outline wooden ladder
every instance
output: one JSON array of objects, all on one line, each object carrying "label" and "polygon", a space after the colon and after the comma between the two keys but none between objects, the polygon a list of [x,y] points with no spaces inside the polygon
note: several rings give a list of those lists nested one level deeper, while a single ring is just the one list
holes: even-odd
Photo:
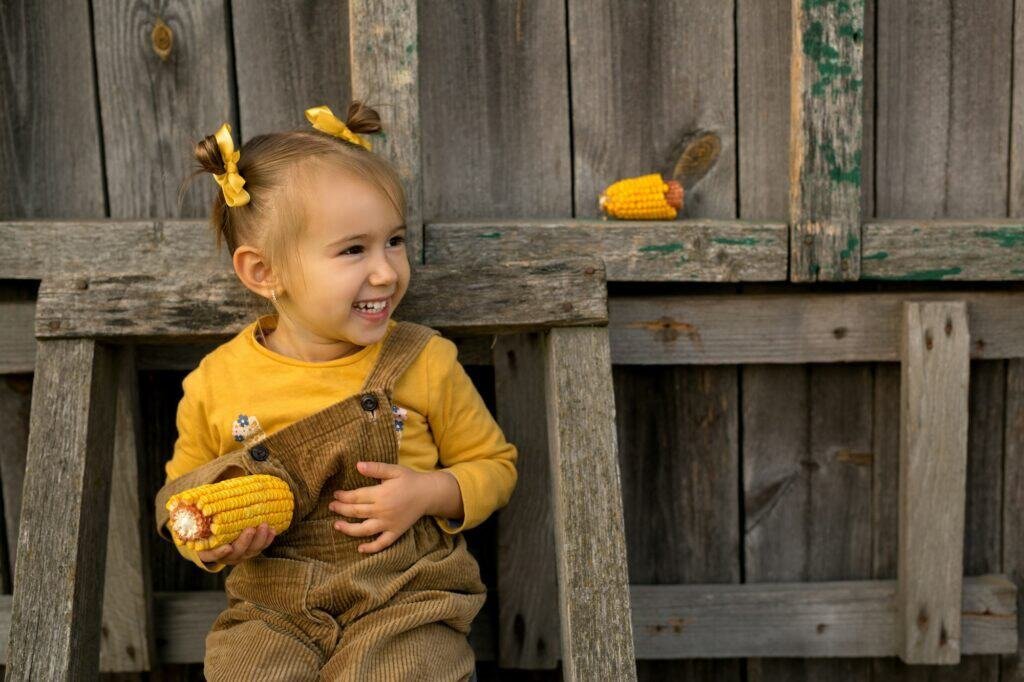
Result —
[{"label": "wooden ladder", "polygon": [[[153,615],[139,525],[135,446],[139,424],[133,347],[137,342],[164,343],[215,339],[235,333],[248,323],[246,292],[232,274],[188,274],[173,281],[160,275],[54,276],[42,281],[36,311],[37,356],[7,668],[7,679],[92,679],[101,666],[101,605],[119,618],[105,621],[102,642],[112,655],[134,655],[152,661]],[[547,419],[563,649],[567,679],[630,679],[635,675],[616,442],[604,270],[601,260],[588,258],[516,263],[466,271],[450,266],[414,267],[411,287],[403,303],[401,317],[456,334],[539,334],[539,353],[521,361],[537,362],[541,383],[535,387]],[[162,619],[187,609],[183,603],[163,609]]]}]

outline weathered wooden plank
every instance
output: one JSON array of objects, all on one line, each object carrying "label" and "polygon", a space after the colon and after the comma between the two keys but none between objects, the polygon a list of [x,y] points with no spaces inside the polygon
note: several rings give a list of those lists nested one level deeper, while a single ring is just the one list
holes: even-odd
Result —
[{"label": "weathered wooden plank", "polygon": [[[750,366],[742,368],[743,475],[745,516],[746,582],[863,580],[871,577],[871,478],[870,459],[872,370],[869,364]],[[751,679],[800,679],[870,680],[870,665],[862,660],[792,662],[783,660],[756,659],[748,662]]]},{"label": "weathered wooden plank", "polygon": [[[895,656],[896,624],[892,604],[896,590],[896,580],[799,583],[649,585],[629,585],[637,659],[706,658],[753,656],[780,657],[838,657]],[[965,576],[962,607],[964,654],[1012,653],[1016,647],[1017,588],[1006,575]],[[207,631],[226,604],[222,591],[157,592],[154,596],[159,659],[164,665],[202,662]],[[478,661],[495,660],[487,606],[474,622],[469,637]],[[5,656],[10,628],[11,595],[0,595],[0,657]]]},{"label": "weathered wooden plank", "polygon": [[12,679],[93,679],[99,668],[101,610],[94,608],[102,599],[107,538],[105,513],[109,498],[115,409],[113,350],[90,339],[40,340],[34,384],[20,532],[6,676]]},{"label": "weathered wooden plank", "polygon": [[[784,657],[828,658],[888,657],[897,655],[897,621],[892,606],[897,590],[896,580],[833,581],[732,584],[630,585],[637,659],[655,658]],[[962,605],[964,653],[986,654],[1013,652],[1016,646],[1016,586],[1004,575],[965,576]],[[813,660],[813,668],[801,667],[807,679],[852,679],[848,677],[823,677],[812,673],[830,662]],[[785,661],[772,661],[773,667],[790,671]]]},{"label": "weathered wooden plank", "polygon": [[990,218],[982,220],[940,219],[870,221],[864,224],[862,279],[915,281],[956,280],[1024,280],[1024,220]]},{"label": "weathered wooden plank", "polygon": [[[284,3],[271,1],[231,0],[231,17],[239,116],[242,132],[247,140],[264,133],[294,129],[310,129],[303,112],[311,106],[326,105],[342,119],[350,99],[350,81],[348,47],[348,16],[344,4],[330,0],[296,3]],[[379,112],[386,117],[389,111]]]},{"label": "weathered wooden plank", "polygon": [[[0,4],[0,24],[3,28],[2,49],[5,67],[0,74],[0,161],[4,182],[0,184],[0,217],[104,216],[105,210],[103,171],[93,69],[93,50],[90,32],[90,3],[85,0],[59,3],[42,3],[19,0]],[[67,134],[71,123],[76,134]]]},{"label": "weathered wooden plank", "polygon": [[788,229],[784,223],[700,219],[680,221],[616,221],[612,220],[480,221],[430,224],[426,229],[426,263],[484,264],[496,261],[547,257],[558,252],[597,256],[605,260],[609,281],[696,281],[721,282],[786,280]]},{"label": "weathered wooden plank", "polygon": [[[777,281],[786,261],[786,225],[761,221],[697,220],[646,223],[571,219],[561,220],[468,221],[427,225],[427,263],[472,263],[522,259],[564,253],[601,256],[607,263],[609,281]],[[52,273],[86,273],[165,272],[180,269],[210,273],[233,271],[227,254],[194,247],[212,240],[207,223],[187,220],[148,221],[34,221],[0,222],[0,272],[7,279],[41,279]],[[873,220],[866,223],[862,278],[906,280],[1018,280],[1024,278],[1024,268],[1018,268],[1024,236],[1024,224],[1018,219],[991,218],[982,220],[941,219],[931,220]]]},{"label": "weathered wooden plank", "polygon": [[100,658],[100,669],[105,671],[128,672],[148,671],[156,667],[148,544],[143,536],[149,533],[140,512],[139,464],[138,460],[142,429],[134,345],[126,345],[118,348],[116,359],[116,415],[109,512]]},{"label": "weathered wooden plank", "polygon": [[[683,366],[661,367],[614,366],[617,433],[630,583],[642,585],[738,583],[742,581],[739,489],[739,383],[737,366]],[[645,660],[637,663],[638,680],[684,679],[740,680],[744,661]],[[634,625],[634,639],[638,647],[645,635]],[[636,653],[638,658],[661,658]]]},{"label": "weathered wooden plank", "polygon": [[966,300],[971,336],[970,357],[984,359],[1024,356],[1024,295],[1012,292],[919,292],[829,294],[761,294],[651,297],[619,296],[608,299],[613,362],[617,364],[704,364],[899,361],[901,302],[916,300]]},{"label": "weathered wooden plank", "polygon": [[961,655],[960,595],[963,572],[963,545],[968,417],[969,338],[966,304],[962,301],[904,302],[901,378],[901,423],[899,497],[898,621],[900,658],[907,663],[958,663]]},{"label": "weathered wooden plank", "polygon": [[[971,359],[990,359],[1024,357],[1024,320],[1020,295],[1012,292],[919,292],[874,294],[833,294],[665,296],[650,298],[617,296],[608,300],[613,364],[731,364],[875,361],[899,361],[899,305],[906,299],[955,299],[969,302],[968,319],[972,332]],[[144,345],[140,347],[140,369],[192,369],[215,343],[196,341],[181,345]],[[455,335],[470,364],[490,364],[490,338]],[[35,356],[25,357],[19,352],[8,358],[0,346],[0,362],[30,370]],[[10,338],[33,338],[34,326],[24,322],[9,327]],[[30,303],[16,314],[15,319],[27,318]],[[236,326],[210,338],[228,338]]]},{"label": "weathered wooden plank", "polygon": [[1001,553],[1002,570],[1018,589],[1018,639],[1016,651],[1001,659],[1001,674],[1003,682],[1019,682],[1024,679],[1024,667],[1020,656],[1024,649],[1024,633],[1019,624],[1019,617],[1022,601],[1021,586],[1024,582],[1024,519],[1020,512],[1024,505],[1024,360],[1015,359],[1006,363],[1004,447],[1003,469],[1004,473],[1001,518],[1002,522]]},{"label": "weathered wooden plank", "polygon": [[[183,271],[177,278],[150,275],[76,276],[53,277],[42,282],[37,303],[36,334],[41,338],[91,337],[148,340],[201,339],[235,333],[251,321],[251,295],[232,274],[197,276]],[[414,269],[411,287],[400,304],[398,317],[446,330],[480,334],[541,329],[548,326],[600,324],[607,321],[603,263],[598,259],[578,258],[498,264],[466,271],[456,266],[422,266]]]},{"label": "weathered wooden plank", "polygon": [[16,563],[16,554],[29,426],[32,384],[32,374],[5,375],[0,381],[0,482],[2,489],[4,520],[2,546],[4,554],[0,574],[5,594],[11,594]]},{"label": "weathered wooden plank", "polygon": [[152,220],[132,221],[110,220],[66,220],[62,221],[32,221],[0,222],[0,272],[5,279],[41,280],[53,274],[84,273],[114,274],[129,272],[145,272],[152,273],[184,271],[202,273],[233,272],[229,254],[216,252],[215,248],[197,248],[197,244],[214,244],[208,223],[195,220]]},{"label": "weathered wooden plank", "polygon": [[685,1],[633,3],[608,0],[570,0],[568,10],[575,214],[578,218],[599,216],[598,195],[608,184],[621,178],[659,171],[666,179],[673,176],[684,145],[706,131],[712,134],[702,156],[711,163],[710,172],[686,191],[682,217],[734,217],[736,201],[734,70],[734,2]]},{"label": "weathered wooden plank", "polygon": [[[206,135],[212,135],[224,120],[236,125],[225,3],[221,2],[169,2],[157,4],[138,2],[103,2],[94,4],[95,48],[110,217],[119,218],[206,216],[217,187],[211,178],[197,178],[198,188],[186,194],[179,205],[178,185],[193,169],[192,145]],[[191,249],[213,250],[209,237],[204,244],[192,244]],[[236,145],[241,131],[234,127]]]},{"label": "weathered wooden plank", "polygon": [[616,442],[615,410],[607,329],[598,327],[566,329],[556,328],[546,332],[546,379],[545,384],[559,596],[563,677],[571,682],[597,679],[634,680],[636,675],[631,624],[621,491]]},{"label": "weathered wooden plank", "polygon": [[864,0],[839,3],[811,3],[793,0],[792,9],[790,176],[790,276],[793,281],[857,280],[860,274],[860,246]]},{"label": "weathered wooden plank", "polygon": [[495,218],[514,215],[518,218],[572,216],[572,168],[570,151],[565,2],[541,0],[528,3],[419,3],[420,100],[422,120],[424,214],[426,221]]},{"label": "weathered wooden plank", "polygon": [[[743,218],[769,220],[784,223],[788,222],[788,173],[784,172],[788,165],[789,117],[789,58],[791,46],[791,3],[784,0],[769,2],[738,0],[736,4],[736,72],[738,172],[739,209]],[[785,238],[788,268],[788,223]]]},{"label": "weathered wooden plank", "polygon": [[498,567],[498,658],[501,668],[556,668],[560,655],[558,612],[550,607],[558,600],[554,538],[552,527],[551,477],[548,463],[547,418],[544,397],[544,350],[540,333],[498,336],[493,352],[497,419],[507,439],[516,444],[518,451],[516,493],[498,516],[498,547],[502,549]]},{"label": "weathered wooden plank", "polygon": [[349,47],[352,97],[365,102],[380,112],[386,134],[374,136],[373,151],[391,161],[403,181],[406,198],[407,249],[411,263],[423,263],[421,143],[417,37],[418,25],[416,0],[348,0]]},{"label": "weathered wooden plank", "polygon": [[948,217],[1005,216],[1007,201],[1011,64],[1013,57],[1013,0],[994,0],[978,3],[950,3],[943,0],[917,0],[913,2],[878,2],[876,215],[887,217]]}]

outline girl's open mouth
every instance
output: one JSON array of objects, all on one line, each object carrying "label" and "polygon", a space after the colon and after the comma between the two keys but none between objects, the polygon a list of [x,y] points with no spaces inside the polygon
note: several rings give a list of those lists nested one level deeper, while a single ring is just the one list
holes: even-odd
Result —
[{"label": "girl's open mouth", "polygon": [[355,313],[368,321],[374,322],[378,322],[387,318],[389,313],[390,303],[390,299],[386,299],[380,303],[362,304],[355,304],[351,307]]}]

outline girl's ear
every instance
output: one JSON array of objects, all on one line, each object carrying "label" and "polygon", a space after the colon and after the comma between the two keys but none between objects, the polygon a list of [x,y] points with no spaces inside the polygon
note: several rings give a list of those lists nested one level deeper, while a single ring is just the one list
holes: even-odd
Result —
[{"label": "girl's ear", "polygon": [[265,298],[270,298],[272,292],[278,284],[277,279],[271,267],[266,262],[261,252],[253,246],[241,245],[235,251],[232,258],[233,265],[237,276],[248,289]]}]

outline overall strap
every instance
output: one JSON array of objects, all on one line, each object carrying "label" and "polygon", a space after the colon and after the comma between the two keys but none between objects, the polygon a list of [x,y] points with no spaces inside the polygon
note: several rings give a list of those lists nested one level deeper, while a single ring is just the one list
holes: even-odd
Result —
[{"label": "overall strap", "polygon": [[440,335],[439,331],[427,326],[407,321],[396,321],[396,325],[386,337],[374,366],[368,375],[362,389],[364,391],[380,389],[390,393],[399,378],[420,353],[433,335]]}]

